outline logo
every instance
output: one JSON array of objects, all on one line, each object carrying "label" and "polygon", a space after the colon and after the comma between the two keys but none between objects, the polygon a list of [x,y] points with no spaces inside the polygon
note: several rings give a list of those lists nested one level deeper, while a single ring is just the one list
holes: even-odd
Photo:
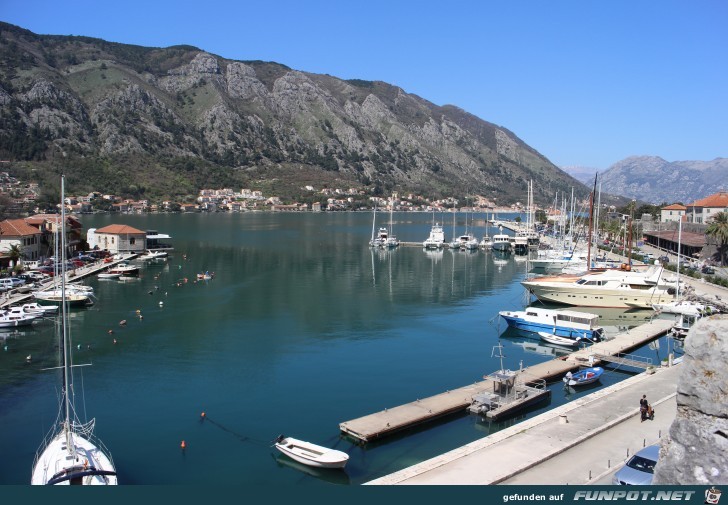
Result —
[{"label": "logo", "polygon": [[711,505],[717,505],[720,499],[721,494],[721,490],[713,487],[705,491],[705,503]]}]

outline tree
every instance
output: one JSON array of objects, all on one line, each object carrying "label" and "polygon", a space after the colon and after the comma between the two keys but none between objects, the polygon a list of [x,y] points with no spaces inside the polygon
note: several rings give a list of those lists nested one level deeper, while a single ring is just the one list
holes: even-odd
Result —
[{"label": "tree", "polygon": [[7,254],[13,266],[17,264],[19,260],[23,258],[24,254],[19,244],[13,244],[8,248]]},{"label": "tree", "polygon": [[721,262],[722,265],[726,265],[726,261],[728,253],[728,211],[724,211],[714,216],[712,221],[708,226],[706,230],[706,235],[713,237],[716,241],[718,245],[718,250]]}]

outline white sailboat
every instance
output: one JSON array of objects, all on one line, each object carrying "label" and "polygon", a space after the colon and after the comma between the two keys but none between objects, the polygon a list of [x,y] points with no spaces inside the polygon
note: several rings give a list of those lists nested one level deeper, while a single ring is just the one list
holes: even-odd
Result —
[{"label": "white sailboat", "polygon": [[[61,404],[56,425],[51,430],[38,451],[33,467],[30,484],[37,485],[113,485],[117,484],[116,470],[108,452],[101,442],[94,437],[93,432],[95,419],[83,424],[78,417],[74,405],[74,395],[72,354],[68,321],[68,303],[61,303],[61,316],[59,322],[59,337],[61,341],[62,375]],[[61,297],[66,298],[66,288],[65,205],[62,205],[61,224],[62,253]],[[64,202],[64,177],[61,181],[61,202]]]}]

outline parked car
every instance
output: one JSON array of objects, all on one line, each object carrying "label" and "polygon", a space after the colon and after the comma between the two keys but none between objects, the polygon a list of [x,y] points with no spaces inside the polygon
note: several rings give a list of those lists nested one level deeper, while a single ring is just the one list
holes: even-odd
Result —
[{"label": "parked car", "polygon": [[25,282],[24,280],[12,277],[8,277],[6,278],[0,278],[0,291],[7,291],[18,287],[24,284]]},{"label": "parked car", "polygon": [[670,260],[668,256],[666,255],[664,255],[659,258],[659,261],[666,264],[670,262]]},{"label": "parked car", "polygon": [[613,477],[612,484],[617,485],[651,485],[654,472],[654,468],[657,463],[659,456],[659,443],[643,448],[626,461],[624,467],[617,471]]},{"label": "parked car", "polygon": [[702,267],[701,272],[704,274],[711,275],[715,274],[715,271],[713,267],[706,265]]}]

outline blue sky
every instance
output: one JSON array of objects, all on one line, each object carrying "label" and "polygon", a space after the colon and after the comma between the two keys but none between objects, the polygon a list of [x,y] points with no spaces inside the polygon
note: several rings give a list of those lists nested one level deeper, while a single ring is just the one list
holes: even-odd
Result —
[{"label": "blue sky", "polygon": [[160,47],[189,44],[230,59],[275,61],[299,70],[341,77],[385,81],[437,104],[454,104],[486,120],[505,127],[559,166],[578,165],[602,169],[630,155],[658,155],[669,161],[708,160],[728,154],[728,1],[577,0],[383,1],[236,1],[208,0],[202,1],[0,0],[0,19],[40,34],[85,35],[115,42]]}]

